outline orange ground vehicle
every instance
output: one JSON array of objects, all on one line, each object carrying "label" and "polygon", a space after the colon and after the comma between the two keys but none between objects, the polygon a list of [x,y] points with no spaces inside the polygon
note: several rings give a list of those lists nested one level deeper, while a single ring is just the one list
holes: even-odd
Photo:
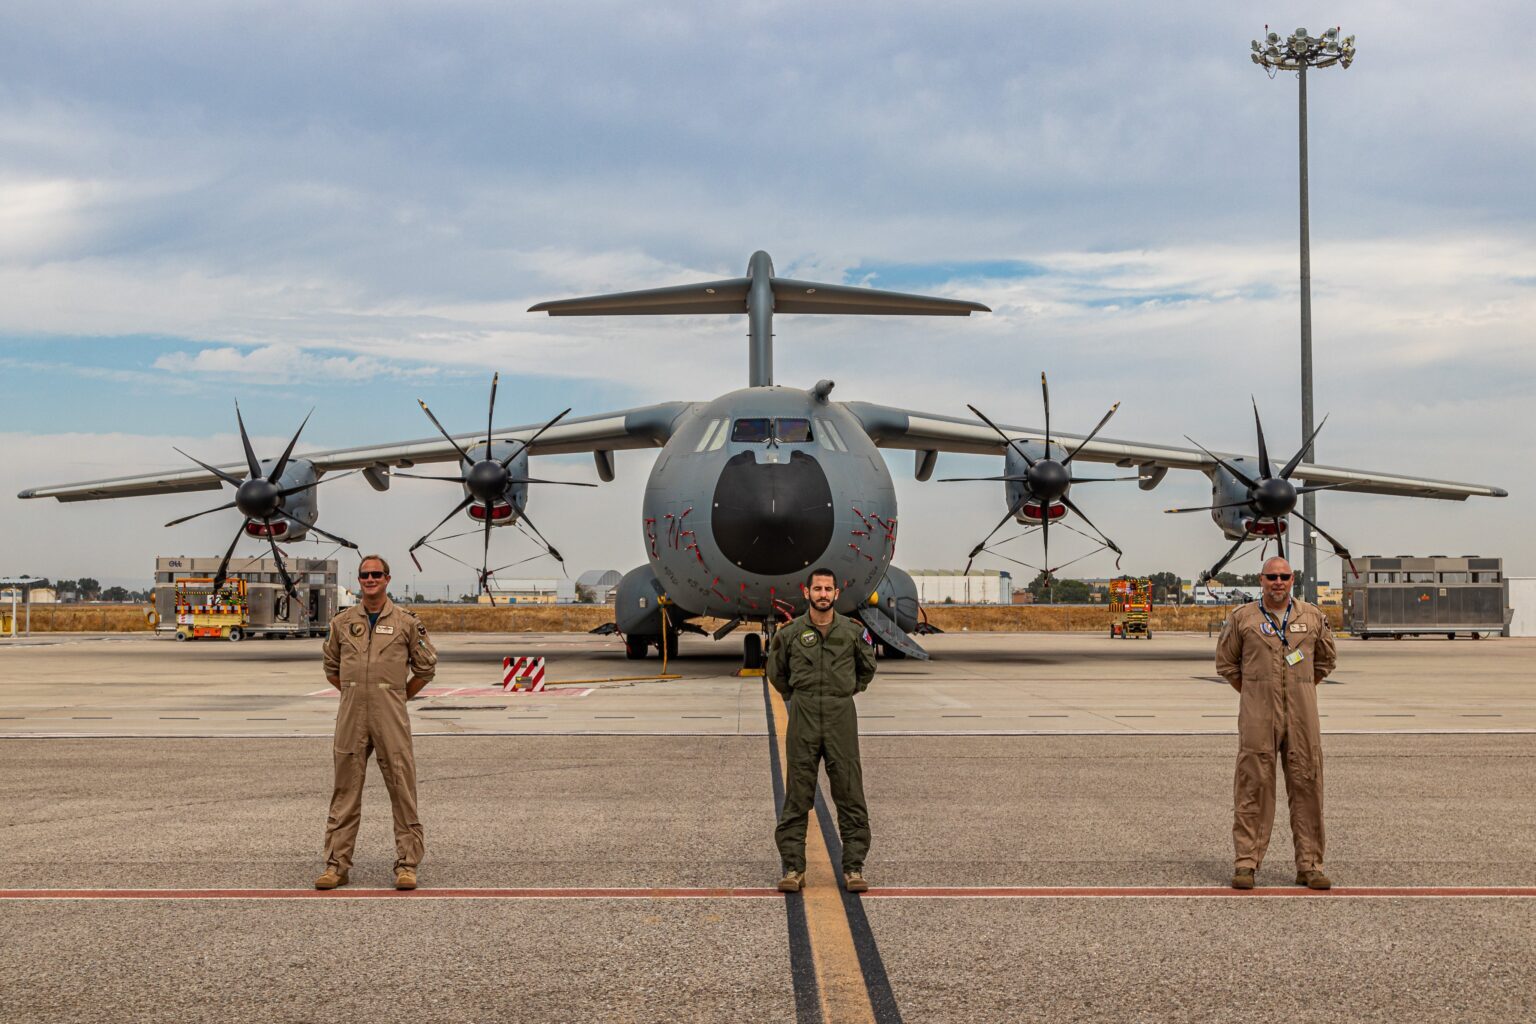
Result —
[{"label": "orange ground vehicle", "polygon": [[1110,638],[1126,638],[1137,636],[1150,639],[1152,635],[1150,627],[1150,612],[1152,605],[1152,584],[1149,578],[1114,580],[1110,582],[1110,603],[1113,616],[1110,627]]},{"label": "orange ground vehicle", "polygon": [[247,582],[242,578],[228,578],[218,594],[211,591],[212,578],[184,578],[176,582],[176,639],[219,638],[237,642],[245,637],[248,629]]}]

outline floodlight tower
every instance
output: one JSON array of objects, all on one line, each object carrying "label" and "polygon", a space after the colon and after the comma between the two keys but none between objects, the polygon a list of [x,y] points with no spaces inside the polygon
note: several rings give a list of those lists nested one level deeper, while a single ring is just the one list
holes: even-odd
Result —
[{"label": "floodlight tower", "polygon": [[[1265,69],[1272,79],[1280,71],[1295,71],[1299,82],[1300,272],[1301,312],[1301,430],[1306,460],[1311,463],[1316,458],[1309,441],[1313,431],[1313,409],[1308,172],[1307,68],[1349,67],[1356,54],[1354,36],[1341,37],[1339,27],[1330,28],[1320,37],[1311,37],[1305,28],[1298,28],[1292,35],[1283,38],[1266,26],[1265,39],[1251,41],[1251,61]],[[1317,598],[1317,562],[1315,540],[1307,526],[1303,543],[1302,597],[1315,603]],[[1303,516],[1316,523],[1315,493],[1303,494]]]}]

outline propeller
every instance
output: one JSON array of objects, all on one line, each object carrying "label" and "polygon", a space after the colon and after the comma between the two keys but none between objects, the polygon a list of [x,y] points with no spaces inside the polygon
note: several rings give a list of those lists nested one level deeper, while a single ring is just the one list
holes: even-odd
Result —
[{"label": "propeller", "polygon": [[1073,460],[1102,429],[1118,409],[1120,403],[1116,402],[1087,435],[1059,461],[1051,455],[1051,411],[1046,373],[1041,373],[1041,386],[1045,420],[1044,457],[1032,457],[1019,440],[1011,437],[989,417],[973,405],[967,407],[1000,437],[1026,463],[1023,474],[943,479],[939,482],[994,481],[1024,484],[1024,493],[990,532],[970,550],[965,572],[969,571],[976,556],[987,549],[988,542],[1005,525],[1020,514],[1026,504],[1037,503],[1041,510],[1040,528],[1045,565],[1042,569],[1049,580],[1057,567],[1050,566],[1049,547],[1052,505],[1061,505],[1078,516],[1092,529],[1103,546],[1122,556],[1122,550],[1095,525],[1069,497],[1070,488],[1075,484],[1132,480],[1138,477],[1075,478],[1069,468]]},{"label": "propeller", "polygon": [[[1254,478],[1186,435],[1187,439],[1247,488],[1247,495],[1243,499],[1204,506],[1168,509],[1166,513],[1175,514],[1236,508],[1245,508],[1252,512],[1255,522],[1269,521],[1276,524],[1275,540],[1279,557],[1286,558],[1284,534],[1280,527],[1286,517],[1294,515],[1330,543],[1335,554],[1354,567],[1350,553],[1340,542],[1295,509],[1299,495],[1341,487],[1343,483],[1333,483],[1296,486],[1289,480],[1327,421],[1326,415],[1299,449],[1276,474],[1270,458],[1259,412],[1252,398],[1258,450],[1258,477]],[[1244,533],[1212,568],[1202,575],[1201,582],[1212,578],[1234,558],[1244,543],[1253,535],[1245,529]]]},{"label": "propeller", "polygon": [[[483,541],[482,564],[478,571],[479,587],[494,604],[488,581],[496,570],[489,567],[489,547],[496,503],[503,502],[508,489],[517,484],[555,484],[573,486],[596,487],[590,483],[541,479],[515,475],[509,467],[535,441],[570,412],[569,408],[553,417],[502,459],[492,457],[494,411],[499,382],[499,372],[493,375],[488,408],[484,458],[476,460],[446,430],[424,401],[418,400],[423,412],[459,455],[464,471],[458,476],[414,474],[402,472],[395,475],[410,478],[458,483],[469,492],[444,518],[410,547],[409,552],[417,568],[422,568],[415,551],[424,546],[437,551],[430,543],[434,534],[459,513],[473,505],[479,505],[483,512]],[[543,536],[524,511],[521,517],[551,557],[564,566],[564,558]]]},{"label": "propeller", "polygon": [[297,589],[272,534],[272,528],[277,521],[286,521],[325,537],[343,546],[356,550],[357,544],[299,520],[285,509],[285,499],[317,487],[321,483],[351,475],[352,471],[333,475],[307,484],[285,488],[279,486],[297,442],[313,411],[308,413],[270,472],[264,477],[236,400],[237,423],[247,464],[248,475],[243,479],[211,465],[177,448],[177,452],[226,483],[236,488],[234,500],[226,504],[175,519],[165,524],[168,528],[208,514],[235,508],[243,515],[242,524],[223,556],[213,581],[213,591],[217,594],[227,577],[229,563],[240,539],[251,522],[258,522],[267,528],[266,537],[286,593],[294,600],[298,599]]}]

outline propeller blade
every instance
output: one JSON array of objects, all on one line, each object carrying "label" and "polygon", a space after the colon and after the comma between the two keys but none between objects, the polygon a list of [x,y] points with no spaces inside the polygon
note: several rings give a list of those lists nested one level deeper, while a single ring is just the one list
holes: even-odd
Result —
[{"label": "propeller blade", "polygon": [[1259,484],[1251,478],[1237,469],[1225,460],[1215,454],[1188,435],[1183,436],[1214,461],[1251,489],[1256,489]]},{"label": "propeller blade", "polygon": [[494,596],[491,591],[488,584],[489,571],[488,566],[488,557],[491,532],[493,525],[493,504],[485,503],[484,507],[485,511],[483,535],[483,550],[482,565],[480,575],[480,583],[491,605],[495,606]]},{"label": "propeller blade", "polygon": [[[1045,425],[1045,434],[1046,456],[1050,456],[1051,433],[1050,428],[1050,403],[1046,375],[1042,371],[1041,380]],[[1049,564],[1049,560],[1045,559],[1046,563]]]},{"label": "propeller blade", "polygon": [[1100,431],[1117,411],[1121,403],[1116,402],[1092,430],[1066,457],[1063,461],[1063,465],[1069,464],[1072,460]]},{"label": "propeller blade", "polygon": [[1175,508],[1164,510],[1166,514],[1177,514],[1247,506],[1251,503],[1247,499],[1240,501],[1207,506]]},{"label": "propeller blade", "polygon": [[232,501],[227,504],[214,508],[205,510],[173,520],[165,524],[166,527],[174,526],[210,513],[227,510],[236,507],[237,503]]},{"label": "propeller blade", "polygon": [[1352,561],[1350,553],[1340,542],[1325,531],[1319,526],[1300,512],[1291,513],[1301,520],[1331,544],[1335,555]]},{"label": "propeller blade", "polygon": [[238,487],[242,481],[228,473],[204,462],[173,446],[174,450],[224,481]]},{"label": "propeller blade", "polygon": [[549,554],[564,566],[564,561],[563,557],[544,536],[527,514],[526,509],[521,515],[521,520],[545,546]]},{"label": "propeller blade", "polygon": [[599,486],[593,483],[572,481],[555,480],[536,478],[510,478],[509,484],[549,484],[575,486],[589,487],[590,488]]},{"label": "propeller blade", "polygon": [[1334,489],[1346,486],[1348,484],[1340,482],[1341,483],[1333,483],[1314,485],[1308,485],[1296,489],[1297,495],[1320,491]]},{"label": "propeller blade", "polygon": [[1034,461],[1022,447],[1013,439],[1009,438],[1007,434],[996,424],[976,407],[971,405],[966,406],[995,432],[1025,460],[1027,466],[1034,466]]},{"label": "propeller blade", "polygon": [[1288,479],[1299,465],[1306,452],[1310,450],[1313,442],[1327,421],[1329,415],[1325,415],[1323,419],[1313,431],[1301,448],[1283,468],[1280,473],[1281,478]]},{"label": "propeller blade", "polygon": [[240,527],[230,544],[221,561],[212,583],[212,589],[214,594],[218,593],[227,576],[227,569],[235,548],[245,531],[245,526],[250,522],[250,518],[244,518]]},{"label": "propeller blade", "polygon": [[237,421],[249,469],[249,479],[255,479],[261,477],[260,465],[246,431],[237,401],[236,400]]},{"label": "propeller blade", "polygon": [[[1285,533],[1277,531],[1275,537],[1278,557],[1283,559],[1287,558],[1287,554],[1285,542]],[[1273,520],[1278,526],[1280,521],[1274,518]]]},{"label": "propeller blade", "polygon": [[992,476],[961,478],[940,478],[937,482],[964,482],[987,481],[1018,482],[1023,482],[1028,480],[1027,476],[1021,475],[1001,475],[997,476]]},{"label": "propeller blade", "polygon": [[503,468],[508,467],[513,460],[529,448],[535,440],[570,413],[571,409],[567,408],[549,421],[525,441],[521,442],[521,447],[510,454],[501,462]]},{"label": "propeller blade", "polygon": [[1131,476],[1112,478],[1081,478],[1073,477],[1071,482],[1074,486],[1080,483],[1115,482],[1134,481],[1138,481],[1143,478],[1139,476]]},{"label": "propeller blade", "polygon": [[462,484],[466,482],[465,478],[461,476],[444,476],[420,474],[409,473],[409,472],[398,471],[392,474],[394,476],[426,480],[454,482]]},{"label": "propeller blade", "polygon": [[270,532],[271,519],[262,521],[270,529],[267,538],[281,580],[285,591],[293,601],[298,602],[298,593],[295,585],[287,570],[279,550]]},{"label": "propeller blade", "polygon": [[464,449],[448,433],[434,415],[424,401],[418,399],[418,403],[430,420],[440,433],[454,448],[460,455],[465,464],[473,466],[473,461]]},{"label": "propeller blade", "polygon": [[1095,531],[1107,547],[1116,552],[1117,555],[1123,555],[1123,551],[1096,526],[1068,496],[1064,495],[1061,499],[1062,504],[1084,521],[1087,525]]},{"label": "propeller blade", "polygon": [[313,415],[313,407],[301,423],[298,429],[275,465],[272,472],[267,478],[269,482],[276,483],[286,468],[297,441],[308,420]]},{"label": "propeller blade", "polygon": [[314,525],[305,523],[283,509],[278,509],[276,514],[309,531],[315,533],[343,546],[354,550],[358,550],[358,545],[346,539],[326,531]]},{"label": "propeller blade", "polygon": [[1209,570],[1203,576],[1201,582],[1214,578],[1224,566],[1228,564],[1237,553],[1243,544],[1250,538],[1246,531],[1243,536],[1237,540],[1222,558]]},{"label": "propeller blade", "polygon": [[[1052,581],[1054,577],[1049,556],[1049,537],[1051,518],[1049,505],[1042,509],[1044,514],[1041,522],[1042,532],[1042,560],[1045,566],[1045,572],[1046,576],[1045,585],[1051,591],[1052,599],[1054,595]],[[1042,383],[1045,378],[1042,373]]]},{"label": "propeller blade", "polygon": [[433,534],[451,519],[470,505],[476,500],[471,495],[466,497],[456,506],[436,525],[412,545],[409,550],[413,553],[418,548],[427,543]]},{"label": "propeller blade", "polygon": [[493,379],[490,394],[487,424],[486,446],[488,458],[491,450],[492,438],[492,428],[494,420],[494,409],[499,379],[499,371],[493,373]]},{"label": "propeller blade", "polygon": [[316,488],[322,484],[360,472],[360,470],[351,470],[340,473],[332,474],[307,484],[285,489],[279,492],[280,497],[286,497]]},{"label": "propeller blade", "polygon": [[985,548],[987,543],[1010,519],[1014,518],[1023,502],[1021,501],[1013,505],[1001,520],[994,527],[970,552],[964,573],[968,573],[975,557]]},{"label": "propeller blade", "polygon": [[1255,419],[1261,480],[1267,480],[1274,476],[1273,469],[1269,457],[1265,438],[1256,404],[1256,400],[1251,397]]}]

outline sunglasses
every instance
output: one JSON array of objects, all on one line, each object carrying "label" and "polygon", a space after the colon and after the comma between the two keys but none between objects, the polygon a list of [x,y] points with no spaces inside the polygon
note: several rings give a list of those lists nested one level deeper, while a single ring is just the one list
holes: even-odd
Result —
[{"label": "sunglasses", "polygon": [[1292,577],[1292,573],[1286,573],[1282,574],[1278,573],[1267,573],[1263,575],[1265,580],[1272,581],[1289,581]]},{"label": "sunglasses", "polygon": [[381,579],[386,578],[387,573],[380,571],[360,571],[357,578],[360,580]]}]

